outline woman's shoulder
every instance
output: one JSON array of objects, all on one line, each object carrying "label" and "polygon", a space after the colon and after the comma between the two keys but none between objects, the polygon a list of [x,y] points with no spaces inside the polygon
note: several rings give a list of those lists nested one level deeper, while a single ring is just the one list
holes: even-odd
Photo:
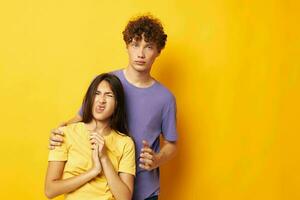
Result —
[{"label": "woman's shoulder", "polygon": [[121,142],[125,144],[132,145],[134,142],[132,138],[128,135],[125,134],[118,131],[114,131],[113,133],[115,138]]},{"label": "woman's shoulder", "polygon": [[65,135],[67,135],[74,132],[78,132],[82,131],[82,130],[84,127],[84,123],[80,122],[76,122],[78,123],[73,123],[63,127],[60,127],[59,130],[63,131]]}]

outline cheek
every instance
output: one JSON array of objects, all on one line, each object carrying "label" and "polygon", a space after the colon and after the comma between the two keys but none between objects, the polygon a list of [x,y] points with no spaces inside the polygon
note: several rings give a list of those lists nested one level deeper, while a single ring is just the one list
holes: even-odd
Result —
[{"label": "cheek", "polygon": [[116,105],[115,101],[111,101],[110,103],[109,101],[109,111],[112,115],[115,109]]},{"label": "cheek", "polygon": [[94,100],[93,107],[95,104],[98,100],[98,96],[97,95],[94,97]]}]

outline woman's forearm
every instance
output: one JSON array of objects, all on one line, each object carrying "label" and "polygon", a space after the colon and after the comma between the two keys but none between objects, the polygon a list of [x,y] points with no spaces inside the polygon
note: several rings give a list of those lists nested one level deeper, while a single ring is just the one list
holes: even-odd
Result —
[{"label": "woman's forearm", "polygon": [[80,175],[65,179],[55,180],[51,180],[46,183],[45,192],[46,196],[51,199],[59,195],[71,192],[75,190],[81,186],[88,182],[94,178],[99,174],[98,172],[92,169]]},{"label": "woman's forearm", "polygon": [[132,192],[127,185],[123,182],[118,174],[118,172],[116,172],[110,160],[106,155],[105,157],[101,157],[101,161],[103,172],[108,182],[109,187],[116,200],[130,200],[132,197]]}]

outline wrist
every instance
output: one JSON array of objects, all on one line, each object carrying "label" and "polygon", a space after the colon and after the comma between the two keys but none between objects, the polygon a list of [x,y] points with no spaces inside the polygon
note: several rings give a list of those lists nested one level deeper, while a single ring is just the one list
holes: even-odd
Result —
[{"label": "wrist", "polygon": [[156,161],[157,165],[156,167],[159,167],[162,159],[163,157],[163,152],[160,151],[160,152],[156,154],[156,159],[157,163]]},{"label": "wrist", "polygon": [[101,164],[103,162],[107,162],[109,158],[108,157],[107,155],[103,155],[99,157]]},{"label": "wrist", "polygon": [[97,175],[100,174],[101,170],[98,169],[94,167],[92,168],[88,171],[89,175],[90,175],[93,177],[99,176]]}]

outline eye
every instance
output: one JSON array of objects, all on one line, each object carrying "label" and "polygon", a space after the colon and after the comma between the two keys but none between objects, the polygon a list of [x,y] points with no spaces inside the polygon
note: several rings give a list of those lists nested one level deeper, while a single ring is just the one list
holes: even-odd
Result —
[{"label": "eye", "polygon": [[100,95],[100,93],[101,92],[97,91],[96,90],[95,95]]},{"label": "eye", "polygon": [[149,45],[150,46],[147,46],[148,49],[152,49],[153,47]]},{"label": "eye", "polygon": [[134,43],[131,44],[133,48],[134,47],[138,47],[138,44],[134,42]]},{"label": "eye", "polygon": [[112,94],[106,94],[107,97],[113,98],[115,96]]}]

